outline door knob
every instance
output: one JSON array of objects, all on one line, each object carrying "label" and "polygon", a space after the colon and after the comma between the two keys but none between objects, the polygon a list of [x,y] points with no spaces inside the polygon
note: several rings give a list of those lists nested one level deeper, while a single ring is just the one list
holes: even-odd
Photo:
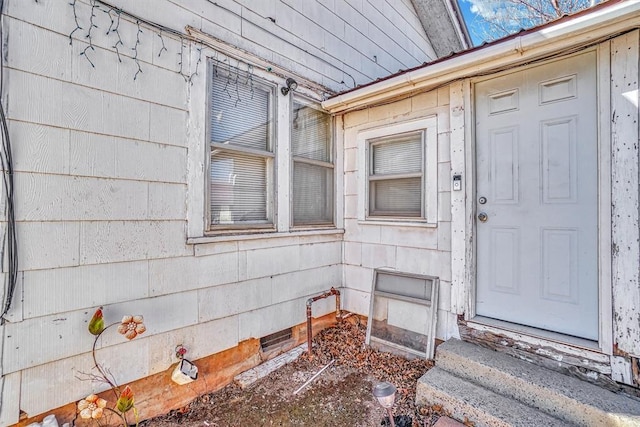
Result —
[{"label": "door knob", "polygon": [[477,217],[479,221],[484,223],[485,222],[488,220],[488,215],[486,213],[482,212],[480,213],[479,213]]}]

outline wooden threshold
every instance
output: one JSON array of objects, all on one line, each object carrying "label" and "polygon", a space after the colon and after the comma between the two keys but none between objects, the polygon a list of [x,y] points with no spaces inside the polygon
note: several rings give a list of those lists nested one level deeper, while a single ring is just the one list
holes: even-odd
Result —
[{"label": "wooden threshold", "polygon": [[480,317],[468,320],[459,315],[458,323],[461,339],[491,349],[509,354],[515,357],[561,373],[576,377],[614,391],[621,391],[621,386],[611,379],[611,373],[610,356],[601,352],[593,347],[593,343],[586,340],[575,338],[571,340],[560,340],[557,334],[550,336],[512,325],[503,325],[507,322],[494,321]]}]

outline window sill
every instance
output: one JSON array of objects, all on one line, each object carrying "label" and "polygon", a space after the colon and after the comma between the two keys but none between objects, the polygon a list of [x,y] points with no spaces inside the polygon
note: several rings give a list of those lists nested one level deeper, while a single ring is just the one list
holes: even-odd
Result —
[{"label": "window sill", "polygon": [[191,237],[187,239],[187,244],[193,245],[213,243],[254,240],[271,239],[277,239],[304,236],[340,235],[344,234],[344,229],[330,228],[332,229],[308,229],[294,230],[286,232],[270,232],[266,231],[253,233],[239,234],[233,234],[213,236]]},{"label": "window sill", "polygon": [[393,219],[383,219],[377,218],[375,219],[359,219],[358,222],[359,225],[373,225],[409,227],[430,228],[437,228],[437,223],[430,223],[423,220],[414,220],[416,221]]}]

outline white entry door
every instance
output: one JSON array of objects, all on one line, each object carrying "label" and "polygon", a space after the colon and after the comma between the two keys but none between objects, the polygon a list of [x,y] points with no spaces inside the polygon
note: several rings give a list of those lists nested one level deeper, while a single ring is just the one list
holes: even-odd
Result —
[{"label": "white entry door", "polygon": [[476,190],[477,267],[476,314],[515,323],[593,340],[598,339],[597,184],[598,180],[597,141],[596,53],[589,52],[575,56],[511,73],[477,83],[475,87],[476,119]]}]

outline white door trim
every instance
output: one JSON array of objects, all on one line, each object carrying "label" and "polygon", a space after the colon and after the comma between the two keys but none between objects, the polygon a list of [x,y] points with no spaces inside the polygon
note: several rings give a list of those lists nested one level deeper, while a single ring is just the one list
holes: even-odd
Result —
[{"label": "white door trim", "polygon": [[613,331],[612,280],[611,275],[612,261],[611,246],[612,248],[611,185],[611,99],[610,40],[597,46],[597,84],[599,113],[598,120],[598,127],[599,131],[598,146],[598,234],[599,304],[599,346],[601,351],[609,356],[613,354]]},{"label": "white door trim", "polygon": [[[458,314],[463,314],[466,321],[476,316],[475,237],[475,158],[474,105],[472,86],[475,82],[495,77],[513,70],[479,78],[453,83],[451,89],[451,168],[453,174],[463,172],[464,178],[463,194],[452,193],[452,311]],[[598,193],[598,221],[599,335],[598,346],[601,352],[608,355],[612,354],[612,332],[613,324],[611,303],[612,299],[611,278],[611,178],[610,94],[610,55],[609,42],[605,42],[593,49],[597,51],[598,107],[598,152],[599,156]],[[465,114],[455,113],[461,103]],[[454,245],[457,238],[460,243]]]}]

